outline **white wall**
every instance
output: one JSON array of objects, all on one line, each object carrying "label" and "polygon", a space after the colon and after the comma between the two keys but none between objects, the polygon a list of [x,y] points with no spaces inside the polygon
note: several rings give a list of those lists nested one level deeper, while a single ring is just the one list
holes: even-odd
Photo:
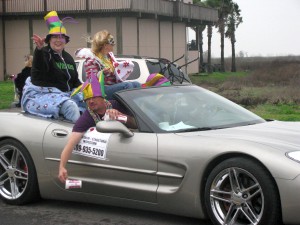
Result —
[{"label": "white wall", "polygon": [[159,49],[158,45],[159,41],[159,34],[158,36],[159,28],[159,24],[157,20],[147,19],[139,19],[139,39],[140,55],[142,56],[146,56],[159,57]]},{"label": "white wall", "polygon": [[26,20],[15,20],[11,21],[6,21],[5,23],[6,33],[5,31],[6,53],[6,57],[7,73],[10,74],[16,74],[20,72],[24,67],[24,56],[30,53],[29,51],[30,47],[30,44],[28,24],[29,22]]},{"label": "white wall", "polygon": [[137,41],[138,43],[137,30],[138,32],[137,27],[138,25],[137,20],[136,18],[123,18],[122,21],[122,34],[123,44],[122,42],[123,48],[123,55],[136,55],[138,54]]}]

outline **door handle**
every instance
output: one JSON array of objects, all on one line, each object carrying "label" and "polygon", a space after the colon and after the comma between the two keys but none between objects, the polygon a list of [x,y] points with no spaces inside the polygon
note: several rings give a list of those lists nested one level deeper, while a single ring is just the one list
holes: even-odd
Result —
[{"label": "door handle", "polygon": [[52,135],[55,137],[59,138],[63,138],[67,136],[68,134],[69,133],[65,130],[56,129],[52,131]]}]

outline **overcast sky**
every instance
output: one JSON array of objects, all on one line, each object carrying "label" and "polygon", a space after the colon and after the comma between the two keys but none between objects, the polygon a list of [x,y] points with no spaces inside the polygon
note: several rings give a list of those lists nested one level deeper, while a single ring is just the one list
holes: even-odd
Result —
[{"label": "overcast sky", "polygon": [[[240,24],[236,32],[236,54],[241,51],[245,52],[249,56],[275,56],[296,55],[300,55],[300,0],[232,0],[239,5],[243,19],[243,23]],[[214,32],[212,42],[212,57],[220,57],[220,36],[214,28]],[[228,39],[225,39],[225,57],[231,56],[231,45]],[[204,38],[204,51],[207,50],[207,34],[205,30],[203,34]],[[195,37],[192,31],[190,32],[189,39],[193,39]]]}]

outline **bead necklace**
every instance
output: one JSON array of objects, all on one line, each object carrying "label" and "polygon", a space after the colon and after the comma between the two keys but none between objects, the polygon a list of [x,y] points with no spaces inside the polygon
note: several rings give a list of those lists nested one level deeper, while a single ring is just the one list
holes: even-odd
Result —
[{"label": "bead necklace", "polygon": [[98,57],[101,61],[101,63],[104,67],[105,68],[110,68],[110,71],[113,72],[114,72],[114,67],[111,60],[109,56],[101,54],[102,53],[98,53],[97,55]]},{"label": "bead necklace", "polygon": [[[87,108],[87,109],[93,119],[96,125],[99,121],[103,120],[102,119],[101,116],[97,113],[96,113],[93,111],[88,107]],[[108,109],[112,109],[112,104],[108,101],[105,99],[104,98],[106,110]]]}]

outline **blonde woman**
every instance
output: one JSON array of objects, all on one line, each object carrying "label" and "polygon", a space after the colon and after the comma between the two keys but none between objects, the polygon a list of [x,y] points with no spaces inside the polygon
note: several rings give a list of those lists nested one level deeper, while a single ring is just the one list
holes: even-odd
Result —
[{"label": "blonde woman", "polygon": [[113,52],[113,48],[115,44],[114,37],[106,30],[101,30],[94,35],[92,39],[87,37],[87,41],[91,44],[91,48],[86,48],[78,49],[74,55],[78,58],[84,58],[85,62],[84,64],[87,77],[91,77],[92,74],[95,74],[99,77],[102,72],[104,76],[104,80],[106,99],[112,100],[114,92],[125,89],[133,88],[137,88],[141,86],[139,82],[124,82],[131,73],[134,66],[132,62],[128,61],[117,62],[114,56]]}]

